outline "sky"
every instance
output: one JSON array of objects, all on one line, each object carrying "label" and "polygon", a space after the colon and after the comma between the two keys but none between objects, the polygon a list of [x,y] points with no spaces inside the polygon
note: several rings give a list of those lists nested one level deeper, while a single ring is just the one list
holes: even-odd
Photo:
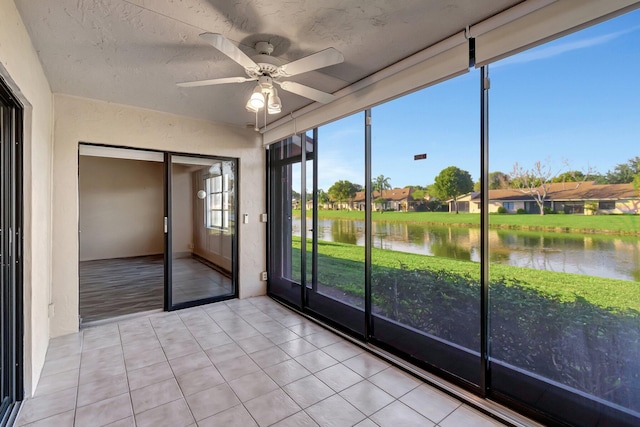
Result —
[{"label": "sky", "polygon": [[[490,171],[512,172],[515,162],[528,169],[537,161],[548,162],[557,173],[568,169],[604,173],[640,153],[640,9],[627,14],[504,59],[489,66],[491,85],[489,96]],[[453,165],[469,172],[474,181],[479,180],[480,161],[479,70],[471,69],[467,74],[372,108],[372,176],[385,175],[393,187],[430,184],[442,169]],[[344,179],[364,185],[364,112],[319,127],[319,187],[326,190],[337,180]],[[427,159],[415,161],[413,155],[427,153]]]}]

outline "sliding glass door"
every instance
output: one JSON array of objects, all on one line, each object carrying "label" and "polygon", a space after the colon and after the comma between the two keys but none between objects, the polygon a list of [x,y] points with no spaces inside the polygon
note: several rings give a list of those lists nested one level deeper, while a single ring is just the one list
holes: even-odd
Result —
[{"label": "sliding glass door", "polygon": [[166,231],[167,249],[165,253],[167,281],[166,304],[168,309],[175,309],[201,303],[210,302],[236,295],[236,278],[237,182],[237,163],[234,159],[177,155],[167,154],[166,170],[167,186],[167,200]]},{"label": "sliding glass door", "polygon": [[[269,175],[270,188],[269,199],[273,204],[270,213],[269,229],[270,239],[273,248],[269,262],[270,280],[270,293],[298,307],[302,307],[303,286],[303,259],[306,271],[312,259],[307,253],[307,248],[302,242],[307,240],[307,234],[311,232],[307,218],[308,197],[303,185],[303,154],[305,166],[313,163],[314,149],[314,141],[307,138],[306,134],[297,135],[271,147],[269,151],[270,170]],[[305,168],[305,182],[308,175]],[[303,153],[302,146],[306,147]]]},{"label": "sliding glass door", "polygon": [[[365,336],[364,305],[365,297],[365,237],[364,214],[365,165],[364,152],[365,142],[364,113],[358,113],[317,129],[315,133],[317,137],[314,156],[315,162],[307,162],[307,188],[312,190],[306,204],[307,230],[313,230],[312,234],[307,236],[307,257],[314,260],[313,278],[308,280],[306,306],[311,311],[359,336]],[[313,174],[308,169],[314,165]]]},{"label": "sliding glass door", "polygon": [[[361,150],[364,145],[363,113],[344,119],[334,126],[299,134],[272,146],[269,151],[270,222],[269,293],[299,308],[305,308],[329,321],[346,328],[356,335],[364,336],[364,245],[363,210],[361,202],[364,192],[364,157]],[[335,210],[358,217],[353,220],[332,219],[322,213]],[[352,131],[343,132],[344,125]]]},{"label": "sliding glass door", "polygon": [[0,425],[4,425],[15,402],[22,399],[22,331],[21,327],[22,313],[22,153],[21,131],[22,127],[21,110],[0,80],[0,262]]}]

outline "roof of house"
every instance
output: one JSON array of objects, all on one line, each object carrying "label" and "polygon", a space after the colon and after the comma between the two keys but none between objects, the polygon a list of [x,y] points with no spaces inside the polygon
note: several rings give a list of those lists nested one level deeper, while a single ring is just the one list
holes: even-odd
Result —
[{"label": "roof of house", "polygon": [[[558,183],[553,183],[549,185],[545,200],[560,201],[583,200],[616,200],[640,197],[640,190],[636,190],[632,184],[597,184],[593,181],[586,181],[581,183],[572,182]],[[489,190],[489,199],[493,201],[519,201],[523,200],[527,201],[531,200],[534,196],[515,189]],[[480,200],[480,192],[475,192],[471,194],[471,200]],[[542,191],[541,187],[538,188]]]},{"label": "roof of house", "polygon": [[[372,192],[372,200],[378,199],[380,197],[389,201],[400,201],[409,199],[414,190],[413,187],[406,187],[404,188],[396,188],[388,190],[382,190],[382,194],[376,190]],[[357,192],[354,198],[354,202],[361,202],[365,201],[365,191]]]}]

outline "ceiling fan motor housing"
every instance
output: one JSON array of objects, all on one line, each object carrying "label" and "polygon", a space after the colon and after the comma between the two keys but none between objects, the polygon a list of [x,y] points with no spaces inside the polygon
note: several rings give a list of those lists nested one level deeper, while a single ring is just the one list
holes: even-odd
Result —
[{"label": "ceiling fan motor housing", "polygon": [[278,58],[270,56],[266,54],[260,54],[252,57],[256,64],[259,68],[255,69],[251,69],[245,68],[245,71],[249,77],[254,78],[258,78],[261,76],[269,76],[275,78],[282,76],[281,69],[280,71],[281,62]]},{"label": "ceiling fan motor housing", "polygon": [[259,77],[258,82],[263,92],[268,92],[272,90],[273,86],[273,80],[270,76],[264,75]]},{"label": "ceiling fan motor housing", "polygon": [[262,41],[256,43],[255,48],[258,53],[261,54],[272,55],[270,54],[274,51],[274,47],[271,43]]}]

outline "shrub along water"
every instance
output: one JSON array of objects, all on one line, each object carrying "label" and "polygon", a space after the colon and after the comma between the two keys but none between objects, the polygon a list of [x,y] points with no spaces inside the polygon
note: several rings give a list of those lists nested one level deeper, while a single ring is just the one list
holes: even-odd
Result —
[{"label": "shrub along water", "polygon": [[[578,296],[572,301],[560,301],[531,288],[517,279],[498,278],[490,281],[490,317],[491,357],[601,398],[635,410],[640,410],[640,334],[638,312],[634,310],[613,312],[590,303]],[[479,326],[479,282],[468,275],[463,275],[448,271],[394,269],[382,267],[373,270],[372,287],[374,313],[378,314],[437,337],[477,351],[480,345]]]}]

